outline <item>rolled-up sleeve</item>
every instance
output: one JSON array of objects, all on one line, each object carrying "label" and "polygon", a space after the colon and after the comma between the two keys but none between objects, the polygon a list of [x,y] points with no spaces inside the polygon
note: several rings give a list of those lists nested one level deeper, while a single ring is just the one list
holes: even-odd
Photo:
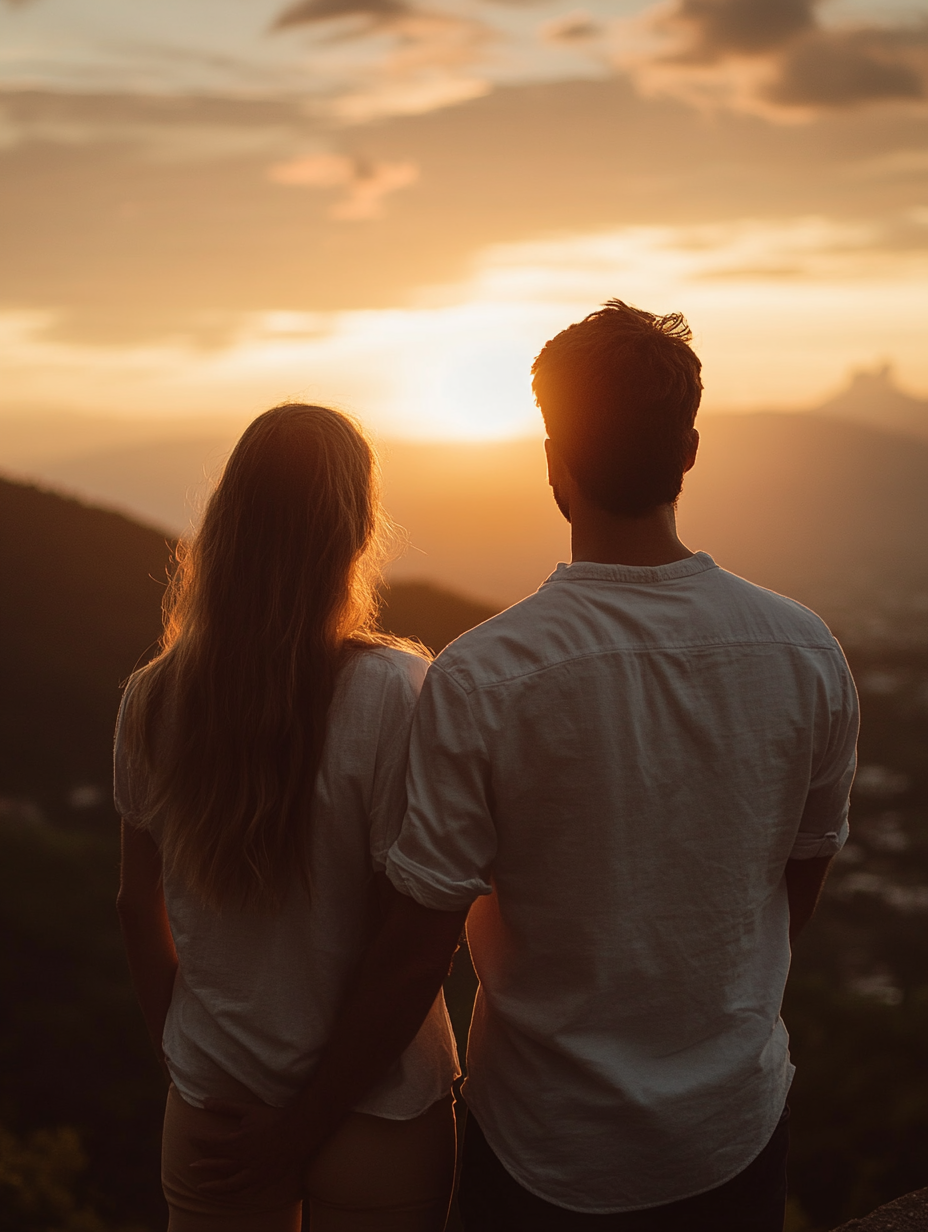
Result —
[{"label": "rolled-up sleeve", "polygon": [[492,892],[491,871],[497,848],[497,837],[491,810],[490,761],[473,711],[471,696],[437,662],[428,672],[413,724],[407,780],[407,810],[402,829],[387,858],[386,871],[395,888],[428,908],[451,911],[464,910],[478,897]]},{"label": "rolled-up sleeve", "polygon": [[839,852],[849,836],[848,817],[850,793],[856,769],[856,747],[859,725],[859,710],[856,690],[849,670],[842,654],[838,650],[836,676],[832,692],[833,703],[828,707],[828,727],[820,743],[824,750],[814,768],[799,829],[790,855],[790,859],[809,859],[833,856]]}]

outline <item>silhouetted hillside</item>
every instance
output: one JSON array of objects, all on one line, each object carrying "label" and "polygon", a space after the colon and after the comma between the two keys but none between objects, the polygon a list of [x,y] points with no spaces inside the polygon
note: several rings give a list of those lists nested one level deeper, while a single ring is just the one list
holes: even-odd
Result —
[{"label": "silhouetted hillside", "polygon": [[[91,786],[105,792],[110,773],[107,731],[111,731],[121,683],[160,635],[160,609],[168,552],[164,536],[115,513],[100,510],[26,485],[0,481],[0,575],[3,579],[3,601],[0,605],[0,796],[30,795],[58,813],[75,788]],[[93,793],[73,797],[89,805]]]},{"label": "silhouetted hillside", "polygon": [[427,582],[398,582],[384,589],[381,616],[382,627],[399,636],[415,637],[436,653],[466,630],[479,624],[493,616],[498,609],[466,599]]},{"label": "silhouetted hillside", "polygon": [[[122,682],[154,648],[160,633],[160,607],[171,550],[164,534],[125,518],[31,486],[0,480],[0,575],[3,579],[3,601],[0,605],[0,797],[28,798],[56,816],[73,815],[75,809],[89,818],[101,807],[108,808],[110,740]],[[494,611],[428,584],[398,584],[389,590],[382,620],[393,632],[418,638],[435,651]]]},{"label": "silhouetted hillside", "polygon": [[184,531],[199,513],[209,480],[221,467],[234,442],[234,437],[205,434],[141,442],[129,442],[47,462],[41,468],[41,479],[59,489],[81,493],[115,508],[122,509],[149,524],[164,527],[173,534]]},{"label": "silhouetted hillside", "polygon": [[847,384],[838,394],[815,407],[813,413],[865,423],[881,429],[911,435],[928,441],[928,398],[921,398],[908,393],[897,385],[891,365],[884,364],[874,370],[860,370],[852,374]]}]

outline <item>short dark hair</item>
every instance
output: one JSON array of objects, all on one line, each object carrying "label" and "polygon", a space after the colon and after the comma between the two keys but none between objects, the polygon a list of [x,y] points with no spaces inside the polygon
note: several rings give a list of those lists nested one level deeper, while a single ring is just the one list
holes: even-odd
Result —
[{"label": "short dark hair", "polygon": [[628,516],[640,515],[678,498],[702,389],[700,361],[691,348],[692,332],[681,313],[658,316],[612,298],[600,309],[558,334],[544,346],[532,365],[533,389],[549,435],[584,495],[607,511]]}]

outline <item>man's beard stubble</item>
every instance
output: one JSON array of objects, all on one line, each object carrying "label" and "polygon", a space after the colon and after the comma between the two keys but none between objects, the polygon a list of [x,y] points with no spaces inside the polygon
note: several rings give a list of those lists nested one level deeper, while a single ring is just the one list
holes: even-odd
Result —
[{"label": "man's beard stubble", "polygon": [[552,491],[555,502],[559,510],[569,524],[571,522],[568,502],[561,492],[557,485],[552,484]]}]

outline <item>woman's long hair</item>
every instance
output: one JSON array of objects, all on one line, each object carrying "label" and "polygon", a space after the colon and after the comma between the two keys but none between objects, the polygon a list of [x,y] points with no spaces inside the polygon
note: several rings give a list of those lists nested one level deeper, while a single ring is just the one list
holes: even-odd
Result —
[{"label": "woman's long hair", "polygon": [[165,601],[165,623],[160,655],[135,676],[126,715],[126,748],[130,761],[145,766],[151,786],[142,820],[159,822],[164,865],[212,908],[277,910],[296,876],[310,890],[307,851],[310,803],[338,669],[347,653],[373,643],[396,642],[375,632],[376,586],[382,561],[383,523],[375,455],[358,425],[345,415],[325,407],[291,404],[277,407],[256,418],[241,436],[207,505],[200,530],[190,542],[181,542]]}]

